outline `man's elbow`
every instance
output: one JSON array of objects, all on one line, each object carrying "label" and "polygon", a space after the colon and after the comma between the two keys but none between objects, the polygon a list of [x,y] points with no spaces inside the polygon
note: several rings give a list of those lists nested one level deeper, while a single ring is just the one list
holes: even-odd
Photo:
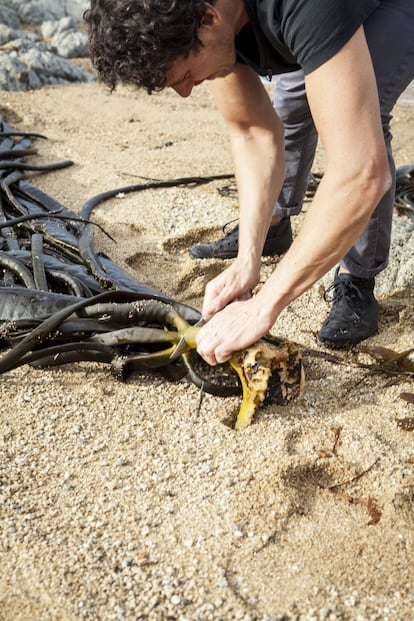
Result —
[{"label": "man's elbow", "polygon": [[363,166],[360,172],[360,180],[362,192],[361,196],[365,196],[365,207],[372,212],[383,197],[388,192],[392,186],[392,177],[389,163],[386,153],[384,155]]},{"label": "man's elbow", "polygon": [[352,162],[352,166],[345,176],[342,168],[342,174],[339,166],[335,168],[334,175],[340,175],[340,183],[345,191],[347,202],[351,210],[353,222],[365,226],[372,214],[383,197],[390,190],[392,183],[392,178],[388,159],[386,155],[373,158],[365,157],[360,159],[358,164],[356,161]]}]

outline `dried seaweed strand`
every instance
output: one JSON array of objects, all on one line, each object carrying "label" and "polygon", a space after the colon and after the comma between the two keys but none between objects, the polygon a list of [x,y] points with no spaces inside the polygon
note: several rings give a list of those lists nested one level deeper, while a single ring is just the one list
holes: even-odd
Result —
[{"label": "dried seaweed strand", "polygon": [[315,470],[317,461],[322,458],[336,456],[336,447],[339,439],[341,428],[333,428],[334,436],[334,443],[330,453],[325,454],[321,454],[323,451],[318,452],[318,456],[311,471],[313,480],[319,488],[326,490],[333,494],[337,499],[346,501],[351,504],[357,504],[366,506],[370,519],[366,525],[374,525],[380,520],[381,512],[378,508],[376,499],[372,497],[364,498],[357,497],[340,491],[339,489],[352,483],[358,480],[372,470],[375,465],[379,462],[379,457],[366,469],[354,476],[346,480],[329,485],[323,484],[318,478]]}]

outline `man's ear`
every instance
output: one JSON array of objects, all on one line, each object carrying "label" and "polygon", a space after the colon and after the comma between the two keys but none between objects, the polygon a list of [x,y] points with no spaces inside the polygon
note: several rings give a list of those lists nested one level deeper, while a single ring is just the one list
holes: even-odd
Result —
[{"label": "man's ear", "polygon": [[203,27],[209,28],[214,27],[221,24],[222,18],[221,13],[217,10],[215,6],[209,3],[205,4],[206,9],[201,21],[200,25],[201,29]]}]

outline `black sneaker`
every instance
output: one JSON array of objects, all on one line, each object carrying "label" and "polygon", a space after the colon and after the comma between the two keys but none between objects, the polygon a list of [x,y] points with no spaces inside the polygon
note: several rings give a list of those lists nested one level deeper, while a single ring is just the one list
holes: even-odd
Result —
[{"label": "black sneaker", "polygon": [[[211,258],[227,259],[236,258],[238,251],[238,243],[239,233],[238,224],[235,227],[219,240],[204,244],[196,244],[189,249],[189,253],[192,258],[204,259]],[[285,217],[279,223],[270,225],[263,249],[262,256],[270,256],[283,254],[288,250],[292,242],[292,231],[289,217]]]},{"label": "black sneaker", "polygon": [[325,296],[329,291],[333,289],[332,308],[319,333],[319,340],[330,348],[346,348],[354,345],[378,332],[378,304],[373,294],[375,279],[362,279],[349,274],[339,274],[337,269],[333,283],[326,292]]}]

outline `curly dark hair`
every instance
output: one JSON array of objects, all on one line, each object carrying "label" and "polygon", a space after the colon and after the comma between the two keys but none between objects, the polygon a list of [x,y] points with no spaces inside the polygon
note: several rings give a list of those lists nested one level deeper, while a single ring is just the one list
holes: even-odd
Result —
[{"label": "curly dark hair", "polygon": [[83,15],[89,27],[89,49],[92,62],[98,73],[98,78],[113,91],[119,82],[147,89],[148,93],[163,90],[166,82],[166,73],[175,59],[182,55],[187,56],[191,49],[198,49],[202,44],[197,35],[202,20],[206,10],[206,0],[91,0],[91,6]]}]

